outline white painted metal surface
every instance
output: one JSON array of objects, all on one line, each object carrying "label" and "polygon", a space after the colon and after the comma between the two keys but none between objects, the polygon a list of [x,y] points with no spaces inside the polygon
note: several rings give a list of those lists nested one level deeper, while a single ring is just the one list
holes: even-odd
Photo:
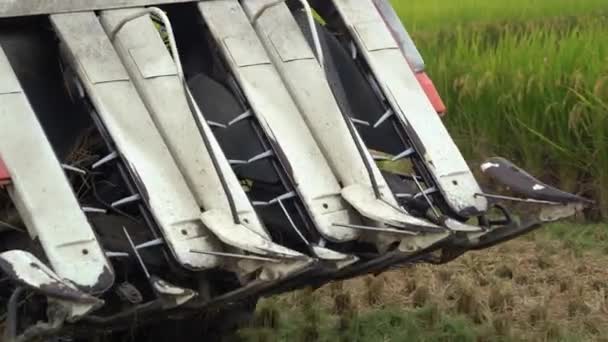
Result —
[{"label": "white painted metal surface", "polygon": [[172,284],[162,279],[155,277],[154,276],[151,280],[152,287],[158,296],[163,299],[163,306],[166,308],[174,308],[182,305],[186,303],[194,298],[198,296],[198,293],[190,289],[180,287]]},{"label": "white painted metal surface", "polygon": [[138,94],[104,30],[94,12],[77,13],[52,15],[51,20],[61,40],[73,58],[72,62],[90,98],[105,126],[113,138],[117,148],[136,179],[145,201],[161,230],[170,249],[179,263],[185,267],[196,270],[217,267],[220,261],[216,256],[191,253],[190,250],[215,251],[221,250],[221,245],[200,220],[200,210],[195,199],[143,103]]},{"label": "white painted metal surface", "polygon": [[332,223],[352,223],[358,221],[357,216],[345,204],[341,197],[339,184],[281,79],[268,56],[242,8],[236,0],[219,0],[199,3],[199,8],[229,67],[243,89],[263,130],[286,163],[286,167],[299,195],[306,206],[321,234],[330,240],[345,241],[356,239],[359,233],[351,229],[334,227]]},{"label": "white painted metal surface", "polygon": [[[330,87],[324,71],[319,63],[296,21],[285,4],[280,4],[268,9],[257,21],[254,26],[272,61],[299,109],[301,114],[343,188],[341,192],[343,198],[363,216],[377,222],[385,223],[398,227],[438,227],[431,223],[411,216],[401,209],[373,159],[365,146],[363,149],[383,198],[376,198],[371,181],[362,157],[357,149],[356,143],[350,133],[343,115]],[[271,4],[274,0],[244,0],[242,6],[251,19],[265,6]],[[365,145],[357,133],[355,138],[363,146]]]},{"label": "white painted metal surface", "polygon": [[[368,173],[354,143],[324,74],[301,30],[285,4],[279,4],[267,10],[258,20],[254,26],[272,61],[293,98],[309,128],[339,181],[345,186],[361,183],[370,188],[371,186]],[[246,0],[242,4],[245,11],[250,18],[265,5],[274,0]],[[376,178],[382,178],[380,171],[374,166],[374,174]],[[386,192],[387,184],[382,180],[381,188],[390,196],[390,191]],[[374,163],[368,154],[368,160]]]},{"label": "white painted metal surface", "polygon": [[487,211],[487,199],[474,196],[481,190],[464,159],[429,101],[402,53],[397,43],[371,0],[332,0],[352,35],[363,56],[367,61],[376,77],[383,92],[413,141],[417,150],[439,186],[447,202],[454,211],[465,216]]},{"label": "white painted metal surface", "polygon": [[0,18],[5,17],[11,17],[71,12],[88,11],[104,9],[119,8],[136,7],[163,4],[169,4],[191,2],[196,0],[0,0]]},{"label": "white painted metal surface", "polygon": [[341,253],[316,245],[312,247],[317,256],[321,259],[325,261],[329,261],[333,262],[338,269],[340,269],[353,264],[359,260],[356,256]]},{"label": "white painted metal surface", "polygon": [[383,18],[393,35],[410,65],[414,70],[416,72],[424,71],[425,67],[425,63],[423,58],[417,48],[415,44],[389,0],[373,0],[374,4]]},{"label": "white painted metal surface", "polygon": [[393,227],[412,228],[421,228],[440,229],[440,227],[428,221],[409,215],[407,211],[396,204],[380,199],[375,198],[374,194],[371,188],[364,187],[358,184],[354,184],[342,189],[342,197],[360,213],[364,216],[374,221],[383,223]]},{"label": "white painted metal surface", "polygon": [[[181,170],[200,207],[205,211],[202,216],[203,222],[223,243],[255,253],[294,257],[301,257],[301,254],[273,243],[254,210],[246,194],[203,117],[199,118],[213,146],[213,151],[220,164],[222,173],[228,185],[230,194],[234,201],[241,224],[235,224],[232,217],[229,202],[209,153],[206,148],[188,104],[184,84],[177,72],[174,61],[166,48],[162,39],[150,18],[146,15],[128,23],[117,33],[114,44],[158,129]],[[103,11],[101,21],[107,32],[114,32],[118,23],[141,11],[141,9]]]},{"label": "white painted metal surface", "polygon": [[277,256],[284,258],[304,258],[302,254],[274,243],[266,237],[260,235],[253,231],[246,228],[242,225],[234,223],[228,215],[224,211],[218,210],[208,210],[201,215],[202,220],[209,229],[214,232],[219,239],[228,245],[233,246],[251,252],[263,255]]},{"label": "white painted metal surface", "polygon": [[0,154],[12,177],[12,185],[7,188],[31,236],[40,242],[51,265],[58,275],[91,292],[101,292],[109,288],[114,280],[113,272],[96,238],[92,228],[83,212],[44,132],[3,50],[0,47],[0,138]]}]

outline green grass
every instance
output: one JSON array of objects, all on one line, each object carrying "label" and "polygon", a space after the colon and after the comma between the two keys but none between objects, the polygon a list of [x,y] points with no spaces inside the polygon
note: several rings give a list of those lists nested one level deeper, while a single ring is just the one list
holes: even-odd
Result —
[{"label": "green grass", "polygon": [[[509,318],[498,316],[484,322],[476,323],[466,315],[455,312],[444,312],[436,305],[430,304],[420,308],[403,308],[389,307],[373,310],[348,317],[336,315],[329,310],[319,307],[313,309],[296,306],[286,309],[273,299],[262,302],[257,313],[255,322],[247,328],[241,329],[231,340],[235,342],[389,342],[419,341],[424,342],[452,342],[502,341],[506,342],[531,340],[572,341],[593,340],[585,331],[569,331],[549,322],[544,332],[532,334],[528,332],[514,332],[504,320]],[[273,316],[272,321],[268,321],[268,315]]]},{"label": "green grass", "polygon": [[[475,341],[485,332],[483,328],[479,328],[465,316],[459,315],[445,315],[440,313],[436,307],[429,306],[420,309],[406,310],[395,308],[387,308],[357,315],[345,320],[323,309],[318,309],[313,313],[301,308],[293,308],[287,311],[281,310],[280,320],[271,326],[257,324],[240,332],[240,340],[256,342],[269,341],[309,342],[352,341],[458,341]],[[272,301],[263,303],[260,312],[267,315],[270,310],[280,310]],[[312,315],[316,315],[322,319],[318,322],[306,320]]]},{"label": "green grass", "polygon": [[549,225],[538,231],[533,238],[548,238],[561,241],[565,247],[571,249],[577,253],[592,252],[608,254],[608,224],[590,224],[584,225],[567,222],[561,222]]},{"label": "green grass", "polygon": [[476,23],[492,23],[508,21],[521,21],[558,16],[576,16],[602,13],[608,13],[608,2],[604,0],[512,0],[506,1],[492,0],[391,0],[393,4],[406,23],[409,29],[413,31],[422,31],[435,30],[443,28],[452,28],[457,25]]},{"label": "green grass", "polygon": [[523,167],[566,190],[580,193],[598,200],[597,212],[608,218],[608,151],[608,45],[605,38],[608,33],[608,21],[605,16],[558,18],[536,22],[505,24],[490,24],[482,26],[461,26],[448,30],[413,32],[414,37],[427,62],[427,70],[435,82],[449,109],[446,123],[465,155],[473,164],[489,156],[500,155],[512,159]]}]

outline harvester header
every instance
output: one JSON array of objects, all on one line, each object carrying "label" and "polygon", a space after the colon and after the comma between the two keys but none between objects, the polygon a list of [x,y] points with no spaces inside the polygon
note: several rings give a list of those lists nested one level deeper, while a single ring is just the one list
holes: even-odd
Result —
[{"label": "harvester header", "polygon": [[[502,193],[481,187],[438,115],[446,111],[414,43],[387,0],[276,1],[272,0],[97,0],[0,0],[0,269],[8,281],[0,283],[0,294],[6,304],[6,341],[23,341],[50,336],[88,340],[102,333],[112,342],[133,331],[145,341],[162,341],[153,329],[162,329],[170,318],[197,328],[204,312],[208,325],[227,329],[241,313],[250,312],[260,297],[419,263],[446,263],[468,251],[490,247],[538,228],[541,224],[572,216],[590,202],[543,183],[503,158],[493,158],[482,164],[480,172],[509,192]],[[509,203],[528,203],[526,213],[512,215]],[[184,336],[181,341],[200,340],[202,335]]]}]

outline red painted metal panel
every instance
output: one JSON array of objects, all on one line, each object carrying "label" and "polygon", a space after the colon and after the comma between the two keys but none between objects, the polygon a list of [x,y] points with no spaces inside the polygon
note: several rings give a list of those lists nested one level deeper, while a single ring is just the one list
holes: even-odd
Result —
[{"label": "red painted metal panel", "polygon": [[432,104],[435,109],[440,116],[444,116],[447,110],[445,105],[432,81],[425,72],[421,72],[416,74],[418,80]]},{"label": "red painted metal panel", "polygon": [[9,176],[8,170],[2,160],[1,158],[0,161],[0,186],[9,184],[11,181],[10,174]]}]

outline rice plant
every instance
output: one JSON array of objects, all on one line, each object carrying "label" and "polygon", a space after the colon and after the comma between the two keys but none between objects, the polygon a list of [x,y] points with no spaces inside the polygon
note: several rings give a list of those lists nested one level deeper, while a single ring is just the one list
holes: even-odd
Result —
[{"label": "rice plant", "polygon": [[445,122],[465,154],[473,163],[491,155],[503,155],[516,161],[524,167],[569,191],[578,192],[598,200],[599,213],[608,218],[608,193],[602,190],[608,189],[608,45],[605,37],[608,27],[606,17],[598,16],[582,19],[557,20],[476,27],[461,26],[445,31],[413,33],[426,59],[427,67],[450,110]]},{"label": "rice plant", "polygon": [[577,16],[602,13],[608,13],[608,3],[604,0],[513,0],[507,1],[491,0],[390,0],[398,12],[404,19],[409,28],[415,31],[422,31],[435,30],[443,28],[450,28],[461,24],[524,21],[557,16]]}]

